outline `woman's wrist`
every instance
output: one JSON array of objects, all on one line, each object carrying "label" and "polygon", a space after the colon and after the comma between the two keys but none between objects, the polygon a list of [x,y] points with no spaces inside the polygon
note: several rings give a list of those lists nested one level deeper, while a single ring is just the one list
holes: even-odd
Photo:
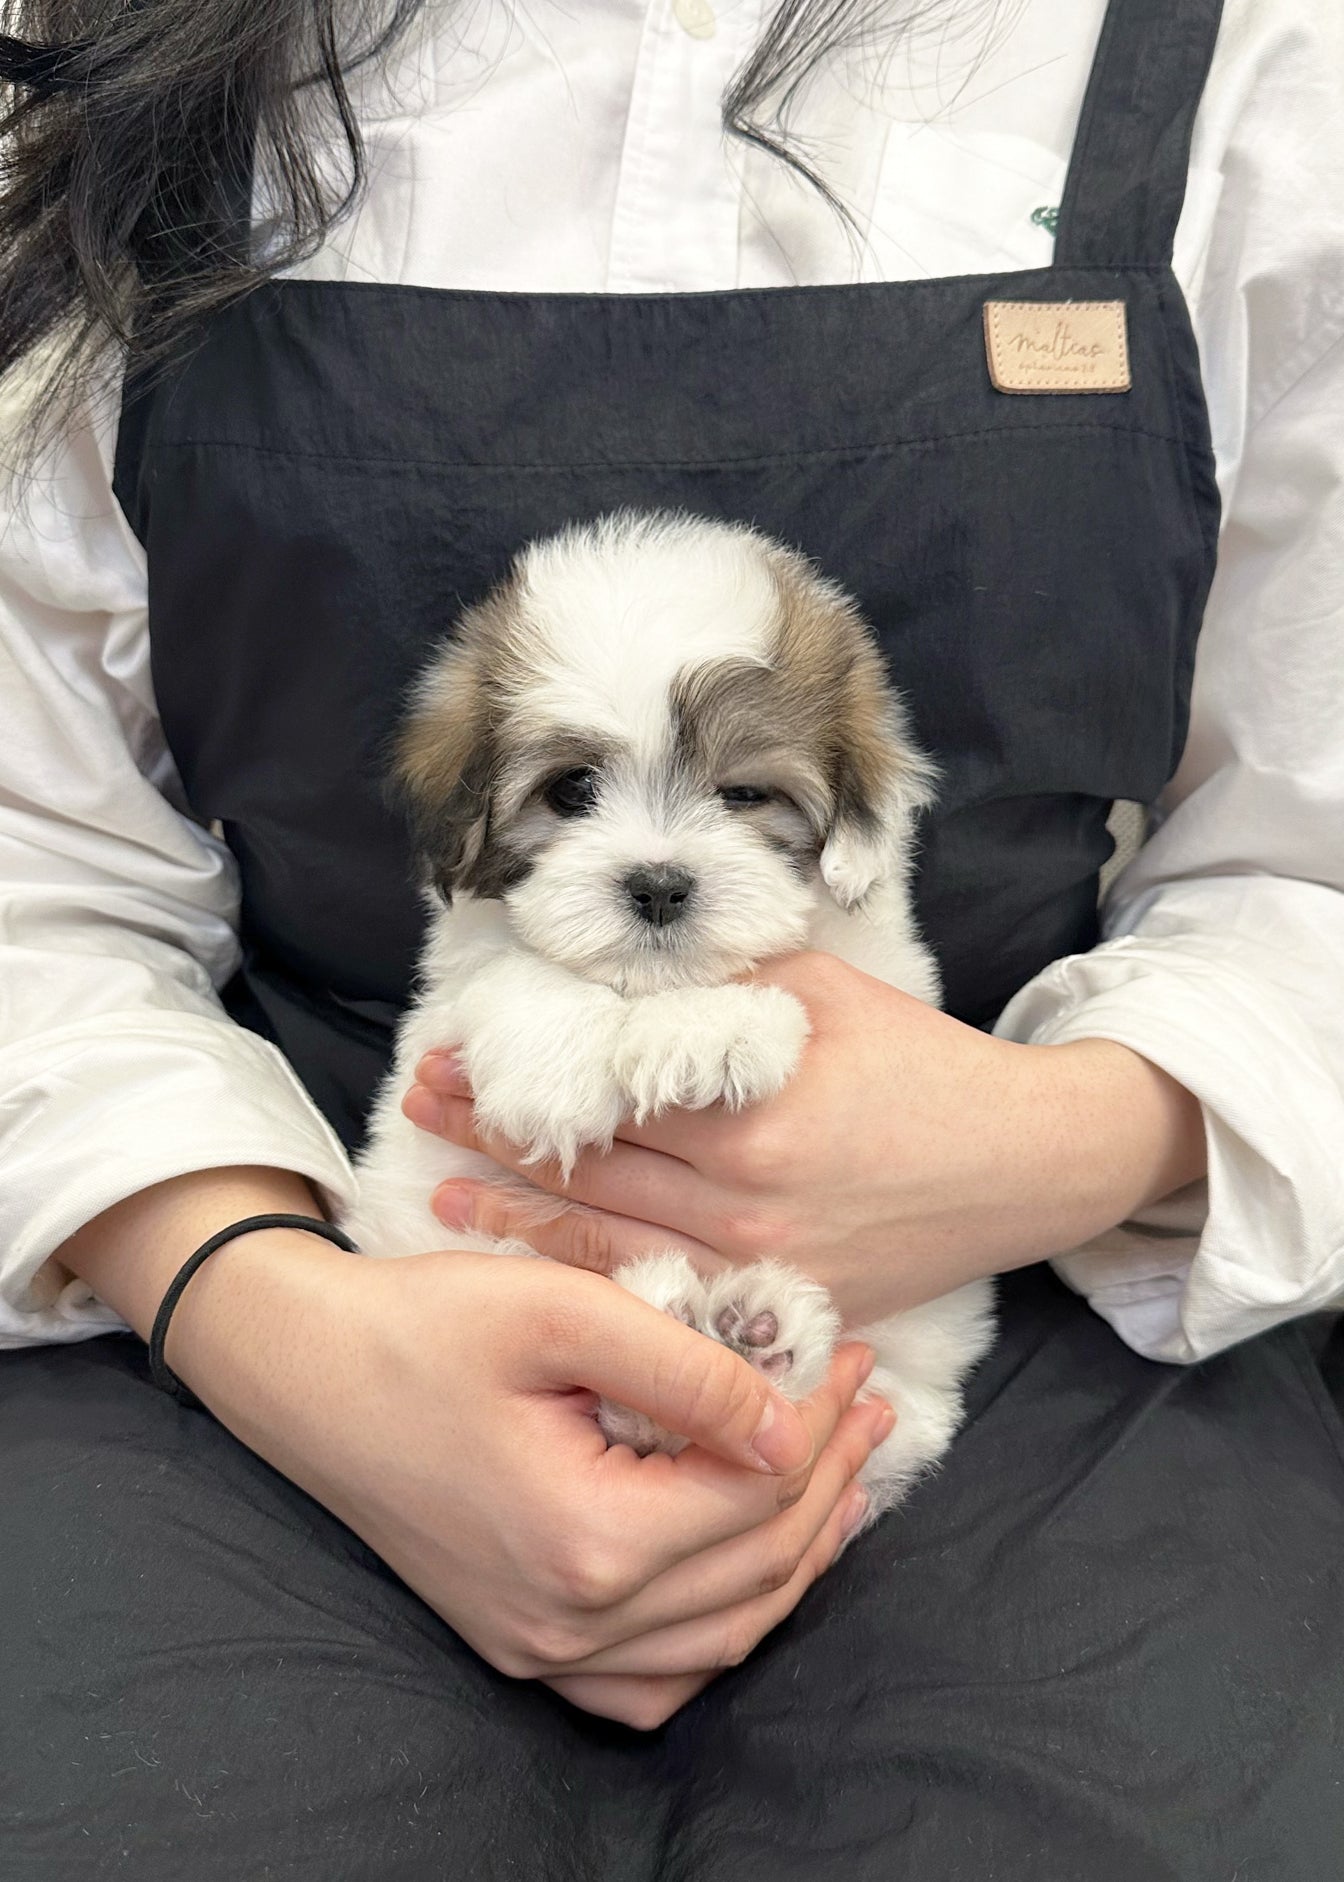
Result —
[{"label": "woman's wrist", "polygon": [[[86,1224],[55,1251],[54,1259],[84,1282],[146,1340],[161,1301],[171,1281],[192,1252],[220,1228],[251,1215],[280,1212],[320,1217],[324,1214],[306,1180],[290,1172],[260,1168],[225,1168],[191,1173],[148,1188],[119,1202]],[[180,1306],[201,1287],[214,1256],[192,1280]],[[300,1231],[265,1231],[271,1235]],[[172,1339],[177,1332],[175,1313]]]},{"label": "woman's wrist", "polygon": [[205,1262],[182,1295],[166,1343],[166,1362],[189,1389],[245,1444],[333,1507],[332,1499],[313,1475],[313,1457],[334,1417],[332,1397],[352,1390],[358,1372],[345,1345],[358,1339],[365,1317],[350,1299],[347,1282],[360,1279],[367,1260],[296,1228],[258,1231],[229,1242]]},{"label": "woman's wrist", "polygon": [[1087,1241],[1207,1173],[1206,1143],[1202,1106],[1193,1093],[1133,1049],[1107,1039],[1084,1039],[1057,1045],[1008,1048],[1028,1055],[1024,1110],[1034,1118],[1035,1180],[1043,1196],[1053,1197],[1055,1253]]},{"label": "woman's wrist", "polygon": [[[364,1257],[346,1253],[320,1237],[296,1228],[251,1231],[224,1244],[194,1273],[174,1310],[164,1349],[168,1366],[234,1433],[278,1467],[298,1476],[298,1452],[304,1448],[304,1410],[322,1396],[322,1382],[342,1369],[328,1348],[351,1317],[331,1310],[344,1295],[344,1279],[364,1270]],[[193,1173],[137,1193],[95,1218],[57,1251],[57,1258],[146,1338],[165,1291],[192,1251],[223,1226],[260,1213],[290,1213],[321,1218],[323,1213],[305,1179],[284,1171],[244,1168]]]}]

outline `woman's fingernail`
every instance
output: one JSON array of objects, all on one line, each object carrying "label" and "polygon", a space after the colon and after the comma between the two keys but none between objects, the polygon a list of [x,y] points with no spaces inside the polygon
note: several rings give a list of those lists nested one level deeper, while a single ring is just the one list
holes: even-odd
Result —
[{"label": "woman's fingernail", "polygon": [[874,1446],[884,1442],[894,1429],[897,1421],[897,1415],[893,1408],[888,1404],[883,1406],[882,1411],[874,1426],[873,1442]]},{"label": "woman's fingernail", "polygon": [[849,1537],[859,1526],[867,1512],[870,1500],[867,1492],[862,1486],[854,1485],[842,1521],[842,1536]]},{"label": "woman's fingernail", "polygon": [[860,1363],[858,1377],[858,1383],[861,1387],[867,1380],[874,1369],[876,1356],[874,1350],[870,1348],[865,1348],[863,1358]]},{"label": "woman's fingernail", "polygon": [[433,1051],[423,1057],[416,1069],[416,1079],[435,1093],[459,1096],[469,1095],[468,1083],[459,1056],[455,1052]]},{"label": "woman's fingernail", "polygon": [[459,1183],[444,1183],[434,1193],[431,1200],[432,1211],[444,1226],[459,1229],[467,1227],[471,1219],[473,1211],[473,1195],[469,1186]]},{"label": "woman's fingernail", "polygon": [[771,1472],[786,1473],[802,1468],[809,1460],[813,1448],[809,1431],[802,1418],[788,1402],[772,1395],[767,1401],[763,1414],[752,1440],[752,1451]]},{"label": "woman's fingernail", "polygon": [[440,1129],[442,1118],[442,1106],[438,1097],[422,1085],[418,1084],[412,1086],[403,1099],[401,1107],[403,1115],[414,1124],[421,1128],[436,1132]]}]

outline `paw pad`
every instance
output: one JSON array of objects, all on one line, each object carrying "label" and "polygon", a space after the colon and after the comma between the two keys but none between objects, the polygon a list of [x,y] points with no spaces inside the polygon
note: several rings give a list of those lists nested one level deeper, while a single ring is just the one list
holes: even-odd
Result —
[{"label": "paw pad", "polygon": [[715,1325],[720,1338],[726,1343],[740,1343],[752,1348],[768,1347],[777,1339],[779,1328],[777,1315],[768,1310],[758,1312],[749,1320],[745,1318],[746,1310],[742,1302],[732,1302],[718,1314]]},{"label": "paw pad", "polygon": [[714,1317],[714,1329],[720,1340],[743,1357],[765,1376],[775,1379],[783,1377],[793,1365],[792,1350],[772,1350],[781,1333],[778,1315],[769,1308],[750,1313],[744,1301],[732,1300]]}]

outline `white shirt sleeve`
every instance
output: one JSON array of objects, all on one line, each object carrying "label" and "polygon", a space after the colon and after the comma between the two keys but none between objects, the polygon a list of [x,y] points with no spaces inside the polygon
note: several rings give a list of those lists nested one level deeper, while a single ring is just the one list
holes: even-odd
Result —
[{"label": "white shirt sleeve", "polygon": [[[1300,32],[1260,33],[1252,82],[1218,87],[1236,122],[1208,126],[1222,188],[1212,252],[1186,262],[1202,286],[1195,304],[1226,504],[1219,562],[1198,651],[1187,749],[1145,844],[1110,892],[1100,947],[1053,964],[1012,1001],[996,1029],[1004,1036],[1044,1043],[1105,1036],[1137,1050],[1200,1097],[1206,1125],[1209,1178],[1055,1264],[1129,1345],[1154,1358],[1190,1362],[1293,1316],[1344,1301],[1344,140],[1344,23],[1321,21],[1327,47]],[[1235,66],[1261,23],[1230,11],[1219,56]]]},{"label": "white shirt sleeve", "polygon": [[[1006,1009],[999,1031],[1024,1040],[1115,1037],[1167,1069],[1202,1100],[1209,1141],[1210,1180],[1056,1264],[1129,1344],[1158,1358],[1188,1361],[1344,1293],[1344,650],[1344,10],[1312,0],[1228,0],[1196,132],[1174,266],[1195,316],[1224,502],[1221,560],[1199,648],[1188,747],[1146,846],[1110,892],[1101,946],[1048,968]],[[351,1181],[337,1143],[276,1052],[224,1019],[215,994],[236,966],[236,884],[228,852],[185,815],[149,687],[144,560],[109,490],[108,429],[72,434],[18,511],[0,506],[0,649],[11,732],[0,753],[0,1342],[81,1337],[110,1321],[43,1261],[75,1226],[122,1196],[184,1170],[245,1161],[295,1168],[343,1198]],[[822,200],[802,190],[760,224],[711,110],[659,116],[631,143],[631,91],[653,66],[702,103],[719,95],[707,48],[729,73],[765,15],[755,0],[708,41],[577,16],[473,50],[460,23],[415,60],[402,111],[371,120],[371,187],[360,212],[309,266],[316,273],[490,290],[677,291],[854,279],[855,258]],[[847,84],[837,94],[837,160],[854,144],[841,195],[873,204],[872,279],[1045,264],[1049,240],[1032,206],[1056,201],[1103,6],[1091,0],[1068,11],[1034,0],[958,108],[956,136],[920,96],[862,117]],[[767,167],[760,195],[785,184]]]},{"label": "white shirt sleeve", "polygon": [[[229,1020],[216,994],[237,966],[237,883],[227,849],[185,814],[148,683],[145,559],[111,492],[110,455],[116,401],[102,420],[69,427],[23,492],[10,488],[0,498],[0,690],[5,704],[5,736],[0,742],[0,1257],[0,1346],[84,1338],[122,1323],[47,1257],[76,1229],[113,1203],[159,1181],[204,1168],[251,1165],[293,1169],[343,1201],[352,1187],[344,1152],[277,1050]],[[11,439],[21,423],[22,388],[0,399],[0,424]]]}]

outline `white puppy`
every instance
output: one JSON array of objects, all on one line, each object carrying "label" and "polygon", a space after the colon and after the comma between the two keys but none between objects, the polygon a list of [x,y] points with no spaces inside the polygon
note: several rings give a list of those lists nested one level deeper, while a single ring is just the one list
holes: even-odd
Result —
[{"label": "white puppy", "polygon": [[[756,962],[805,947],[823,950],[929,1002],[939,1000],[938,970],[915,930],[908,890],[914,815],[930,800],[933,768],[914,746],[876,645],[852,601],[801,557],[749,529],[679,515],[620,514],[527,547],[501,585],[466,616],[419,681],[397,766],[435,892],[417,1002],[406,1016],[360,1166],[360,1200],[344,1225],[372,1255],[411,1255],[445,1243],[429,1195],[450,1175],[519,1183],[489,1161],[412,1127],[398,1108],[418,1058],[430,1047],[458,1047],[484,1128],[568,1168],[584,1145],[608,1146],[620,1121],[673,1107],[748,1106],[777,1094],[795,1069],[809,1026],[800,1004],[781,990],[732,983]],[[961,1420],[961,1380],[992,1339],[992,1289],[982,1282],[859,1331],[878,1353],[868,1390],[891,1401],[899,1421],[863,1471],[874,1518],[943,1453]],[[740,1352],[790,1397],[806,1397],[821,1381],[841,1325],[824,1290],[791,1270],[763,1261],[704,1282],[680,1254],[630,1262],[614,1278],[648,1301]],[[675,1451],[681,1442],[625,1408],[604,1403],[598,1415],[608,1440]],[[455,1244],[531,1253],[521,1245],[454,1235]]]}]

